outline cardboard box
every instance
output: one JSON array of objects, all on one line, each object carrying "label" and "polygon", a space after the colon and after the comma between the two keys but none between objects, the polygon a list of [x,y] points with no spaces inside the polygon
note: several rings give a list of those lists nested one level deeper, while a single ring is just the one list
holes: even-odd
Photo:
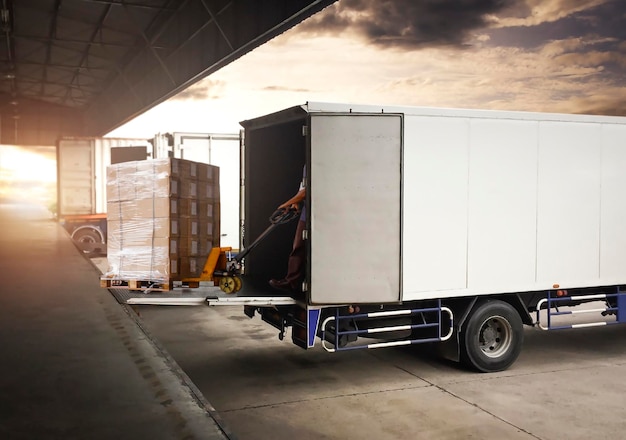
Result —
[{"label": "cardboard box", "polygon": [[171,186],[173,189],[171,195],[181,198],[189,198],[196,199],[198,196],[198,183],[196,180],[173,178],[171,181]]},{"label": "cardboard box", "polygon": [[196,237],[202,232],[201,228],[201,224],[197,217],[192,217],[182,216],[178,218],[178,222],[180,230],[179,235],[182,236],[187,236]]},{"label": "cardboard box", "polygon": [[179,223],[178,218],[173,218],[164,217],[160,218],[113,220],[109,219],[107,223],[108,235],[117,236],[123,232],[125,237],[135,236],[144,237],[152,237],[165,238],[179,235]]},{"label": "cardboard box", "polygon": [[[142,161],[138,161],[137,171],[145,175],[151,174],[157,176],[180,178],[191,178],[196,179],[197,169],[193,162],[187,160],[172,158],[166,158],[162,159],[157,159]],[[194,169],[194,173],[192,176],[192,167]]]},{"label": "cardboard box", "polygon": [[212,248],[219,245],[219,171],[216,167],[178,159],[130,162],[107,167],[108,223],[109,233],[108,254],[112,275],[119,279],[172,281],[200,276],[208,255]]},{"label": "cardboard box", "polygon": [[194,198],[198,197],[197,178],[198,171],[196,162],[170,158],[152,160],[128,162],[107,166],[107,201],[119,201],[159,197]]},{"label": "cardboard box", "polygon": [[200,200],[213,201],[217,201],[219,198],[219,185],[210,182],[206,182],[198,181],[197,188],[198,199]]},{"label": "cardboard box", "polygon": [[198,244],[199,254],[201,256],[208,256],[212,248],[219,247],[219,241],[218,241],[211,237],[199,237],[197,240]]},{"label": "cardboard box", "polygon": [[196,256],[200,256],[200,243],[198,237],[190,237],[187,236],[183,237],[178,237],[178,256],[181,257]]},{"label": "cardboard box", "polygon": [[107,258],[109,266],[109,271],[106,275],[121,279],[132,280],[161,280],[169,278],[170,262],[171,257],[168,252],[169,247],[164,247],[158,246],[154,247],[148,246],[124,246],[120,247],[118,242],[109,242],[109,248]]},{"label": "cardboard box", "polygon": [[202,273],[206,259],[202,257],[182,257],[178,259],[178,268],[180,272],[180,278],[194,278],[199,277]]},{"label": "cardboard box", "polygon": [[171,214],[175,214],[181,217],[194,217],[198,216],[199,208],[198,201],[194,199],[172,199],[172,204],[174,212]]},{"label": "cardboard box", "polygon": [[113,202],[109,201],[107,204],[107,220],[119,220],[173,217],[177,213],[178,207],[177,199],[172,199],[168,197],[161,198],[141,199]]},{"label": "cardboard box", "polygon": [[219,202],[215,200],[199,200],[197,203],[197,215],[200,221],[208,221],[217,222],[219,218]]},{"label": "cardboard box", "polygon": [[210,238],[212,239],[215,235],[214,224],[212,221],[203,220],[199,220],[199,234],[201,237]]},{"label": "cardboard box", "polygon": [[200,182],[209,182],[219,184],[219,167],[202,163],[197,163],[198,171],[198,177],[197,177]]},{"label": "cardboard box", "polygon": [[123,261],[121,262],[120,266],[115,266],[115,259],[109,259],[109,272],[107,272],[107,276],[111,278],[125,280],[151,281],[166,282],[170,280],[175,280],[176,273],[172,273],[169,259],[164,262],[154,263],[148,271],[142,263]]},{"label": "cardboard box", "polygon": [[116,231],[113,231],[108,233],[107,255],[111,255],[122,254],[128,257],[139,261],[145,258],[146,262],[145,266],[150,266],[150,261],[162,257],[164,258],[170,255],[177,255],[179,250],[179,238],[175,237],[151,237],[146,234],[135,234]]}]

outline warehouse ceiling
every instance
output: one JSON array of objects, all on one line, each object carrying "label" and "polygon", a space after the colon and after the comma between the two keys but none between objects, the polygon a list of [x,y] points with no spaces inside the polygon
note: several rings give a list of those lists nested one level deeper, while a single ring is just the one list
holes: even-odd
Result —
[{"label": "warehouse ceiling", "polygon": [[0,0],[1,41],[0,46],[0,144],[52,144],[60,135],[78,135],[101,136],[177,93],[336,1],[332,0]]}]

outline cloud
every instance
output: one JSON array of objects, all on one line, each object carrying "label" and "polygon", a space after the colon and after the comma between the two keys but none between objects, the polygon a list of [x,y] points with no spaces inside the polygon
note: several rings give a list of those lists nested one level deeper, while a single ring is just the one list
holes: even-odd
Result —
[{"label": "cloud", "polygon": [[616,65],[621,69],[626,69],[626,54],[622,54],[615,52],[590,51],[585,53],[570,53],[561,55],[554,58],[556,64],[564,67],[571,66],[581,66],[596,67],[603,70],[608,65]]},{"label": "cloud", "polygon": [[626,116],[626,89],[623,76],[615,75],[615,66],[626,66],[626,54],[613,50],[592,50],[582,54],[579,50],[585,45],[574,39],[550,42],[537,50],[509,47],[477,47],[460,52],[452,48],[426,49],[403,56],[403,65],[395,67],[406,73],[379,84],[375,91],[379,101],[409,105],[438,107],[469,108],[620,115]]},{"label": "cloud", "polygon": [[573,100],[572,103],[577,113],[586,114],[617,116],[626,116],[626,88],[621,88],[621,90],[615,90],[616,93],[596,95],[592,97],[578,98]]},{"label": "cloud", "polygon": [[549,41],[540,48],[540,52],[543,56],[552,57],[570,52],[583,50],[587,46],[595,44],[593,39],[580,37],[576,37],[574,38],[569,38]]},{"label": "cloud", "polygon": [[613,38],[594,38],[594,35],[560,40],[550,41],[538,50],[539,55],[552,59],[557,66],[565,67],[570,66],[578,66],[599,67],[603,69],[609,67],[616,67],[621,70],[626,70],[626,47],[617,40]]},{"label": "cloud", "polygon": [[280,92],[291,92],[306,93],[311,92],[311,90],[307,88],[290,87],[271,85],[270,86],[266,86],[261,89],[265,91],[275,92],[273,91]]},{"label": "cloud", "polygon": [[174,96],[172,100],[183,101],[213,99],[211,100],[219,99],[225,85],[222,81],[214,81],[207,78],[196,83]]},{"label": "cloud", "polygon": [[[455,46],[422,47],[418,50],[397,50],[370,44],[364,39],[350,35],[320,36],[302,35],[297,28],[292,36],[285,34],[244,57],[248,66],[273,66],[267,69],[257,68],[253,77],[249,75],[250,67],[226,68],[213,76],[236,85],[243,100],[258,98],[273,111],[308,101],[320,101],[440,107],[470,108],[577,113],[619,114],[621,108],[618,103],[626,98],[623,73],[626,69],[626,47],[621,39],[598,34],[577,34],[573,37],[541,40],[531,46],[498,45],[484,34],[476,34],[473,45],[460,50]],[[604,95],[614,97],[610,103]],[[533,31],[529,28],[523,28],[525,33]]]},{"label": "cloud", "polygon": [[371,44],[383,47],[395,47],[412,50],[425,47],[440,46],[449,46],[462,47],[474,31],[487,27],[498,12],[517,2],[513,0],[341,0],[322,13],[315,16],[300,25],[299,30],[315,34],[341,34],[347,32],[355,32]]},{"label": "cloud", "polygon": [[[340,0],[335,4],[224,67],[195,86],[137,119],[146,136],[153,135],[155,125],[166,131],[227,131],[240,129],[238,122],[309,101],[511,110],[517,111],[626,115],[626,34],[624,0],[509,0],[505,1],[427,0]],[[129,123],[117,136],[135,138]]]},{"label": "cloud", "polygon": [[314,35],[356,35],[367,43],[384,48],[397,48],[403,50],[414,50],[429,47],[454,47],[458,49],[488,41],[491,37],[490,32],[498,29],[533,28],[566,20],[570,22],[551,28],[571,32],[577,26],[593,27],[608,17],[598,17],[599,7],[613,15],[620,7],[616,0],[341,0],[304,22],[298,27],[298,31]]},{"label": "cloud", "polygon": [[[575,14],[591,10],[600,6],[611,2],[611,0],[527,0],[518,2],[498,16],[489,17],[497,24],[493,27],[499,27],[536,26],[545,23],[552,23]],[[581,19],[594,20],[595,16],[581,16]]]}]

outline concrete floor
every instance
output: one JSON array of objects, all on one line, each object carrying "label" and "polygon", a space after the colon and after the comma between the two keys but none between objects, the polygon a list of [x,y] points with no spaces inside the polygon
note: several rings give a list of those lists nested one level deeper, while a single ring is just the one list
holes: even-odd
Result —
[{"label": "concrete floor", "polygon": [[[240,307],[169,307],[135,306],[139,324],[159,342],[152,342],[104,291],[90,288],[79,295],[71,287],[93,280],[94,275],[68,247],[47,251],[50,258],[61,259],[74,268],[58,277],[52,266],[42,271],[12,263],[7,245],[14,248],[19,242],[2,234],[0,269],[23,282],[11,285],[15,296],[2,291],[0,342],[11,358],[1,366],[0,392],[0,439],[16,427],[37,435],[6,438],[82,438],[79,433],[96,432],[95,438],[183,438],[177,427],[193,427],[199,405],[175,403],[175,411],[164,411],[161,389],[174,396],[199,389],[212,406],[206,412],[215,415],[239,440],[336,439],[540,439],[544,440],[621,438],[626,430],[626,344],[626,327],[614,326],[555,332],[528,329],[521,357],[507,372],[480,374],[464,370],[454,363],[439,359],[429,347],[421,346],[328,354],[319,347],[306,351],[277,338],[277,331],[258,319],[245,318]],[[151,370],[168,374],[159,378],[158,390],[151,388],[142,366],[132,361],[134,350],[146,350],[141,357],[162,365]],[[22,233],[32,255],[42,251],[43,242],[35,245]],[[171,364],[180,366],[185,373],[172,374]],[[12,304],[16,297],[28,299],[21,304]],[[42,325],[39,320],[53,320],[55,324]],[[116,382],[121,370],[127,380]],[[74,395],[70,407],[65,397]],[[181,417],[193,420],[183,425]],[[193,385],[180,379],[190,377]],[[31,329],[21,323],[34,323]]]},{"label": "concrete floor", "polygon": [[0,439],[223,439],[227,436],[215,411],[168,354],[143,331],[135,315],[117,303],[108,291],[99,287],[99,272],[75,247],[64,230],[40,209],[18,202],[0,201],[0,369]]},{"label": "concrete floor", "polygon": [[621,438],[626,429],[626,352],[624,326],[614,326],[555,332],[528,329],[522,355],[508,371],[492,374],[482,374],[466,371],[456,364],[438,358],[428,346],[355,351],[330,354],[319,348],[306,351],[277,338],[277,332],[257,318],[250,320],[236,307],[142,307],[135,307],[148,329],[158,339],[215,407],[240,440],[283,439],[470,439],[498,438],[547,440]]}]

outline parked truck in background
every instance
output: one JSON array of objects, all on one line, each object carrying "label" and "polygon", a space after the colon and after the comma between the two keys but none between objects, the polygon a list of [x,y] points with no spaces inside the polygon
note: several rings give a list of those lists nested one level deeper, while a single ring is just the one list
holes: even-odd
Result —
[{"label": "parked truck in background", "polygon": [[68,137],[57,140],[57,198],[56,215],[59,222],[68,232],[76,244],[86,253],[106,253],[106,167],[111,164],[135,160],[144,160],[153,156],[152,144],[146,139],[95,138],[91,137]]},{"label": "parked truck in background", "polygon": [[[154,158],[176,157],[180,158],[197,157],[196,161],[212,164],[228,166],[233,162],[239,165],[240,134],[176,133],[156,134],[150,139],[132,138],[120,138],[68,137],[59,139],[57,146],[57,198],[56,215],[59,222],[68,232],[79,248],[87,254],[106,253],[107,232],[106,225],[106,167],[117,163]],[[231,225],[230,217],[239,218],[239,205],[235,202],[234,206],[227,205],[223,210]],[[230,236],[224,237],[225,241],[239,244],[236,222],[230,229],[224,232]],[[223,185],[227,192],[239,191],[238,176],[234,183],[227,178]],[[195,140],[191,146],[191,139]]]}]

